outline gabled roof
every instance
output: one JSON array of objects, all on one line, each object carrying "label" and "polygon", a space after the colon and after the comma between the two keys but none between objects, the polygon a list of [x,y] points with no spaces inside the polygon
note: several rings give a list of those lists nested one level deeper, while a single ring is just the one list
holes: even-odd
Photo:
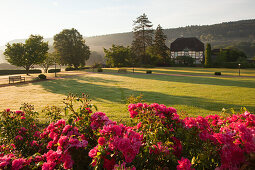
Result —
[{"label": "gabled roof", "polygon": [[204,51],[204,43],[203,43],[198,39],[194,37],[184,38],[183,36],[182,38],[178,38],[174,41],[171,43],[170,47],[170,51],[183,51],[185,49],[189,49],[191,51]]}]

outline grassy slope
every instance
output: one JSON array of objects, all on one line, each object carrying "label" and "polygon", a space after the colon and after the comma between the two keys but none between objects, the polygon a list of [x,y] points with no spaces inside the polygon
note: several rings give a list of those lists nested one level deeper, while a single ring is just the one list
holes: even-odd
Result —
[{"label": "grassy slope", "polygon": [[[97,105],[100,111],[107,113],[108,116],[116,120],[129,118],[125,101],[126,97],[132,94],[136,95],[143,94],[143,98],[146,102],[151,103],[155,102],[160,103],[177,108],[178,112],[183,112],[189,115],[205,115],[219,113],[222,108],[234,108],[238,110],[243,106],[247,107],[251,112],[255,112],[255,78],[223,77],[212,77],[206,76],[202,77],[196,76],[181,76],[134,74],[122,74],[110,73],[108,68],[103,74],[93,73],[89,73],[82,76],[34,83],[29,85],[5,87],[0,88],[0,94],[1,98],[0,109],[9,108],[17,110],[21,103],[28,102],[35,105],[38,111],[47,105],[63,105],[62,100],[69,92],[79,94],[84,92],[90,95],[93,103]],[[190,68],[154,68],[153,72],[174,74],[178,73],[201,74],[211,74],[216,70],[212,69]],[[254,76],[255,70],[243,70],[243,74]],[[223,71],[231,75],[236,74],[236,70],[224,69]],[[136,69],[137,72],[144,72],[143,69]]]}]

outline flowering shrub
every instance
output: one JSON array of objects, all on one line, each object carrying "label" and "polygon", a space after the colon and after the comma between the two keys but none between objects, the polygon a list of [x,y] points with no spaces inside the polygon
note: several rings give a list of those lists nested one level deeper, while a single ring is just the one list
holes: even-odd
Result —
[{"label": "flowering shrub", "polygon": [[93,167],[98,168],[112,169],[116,165],[115,164],[120,162],[122,164],[124,163],[131,164],[135,158],[139,153],[140,148],[142,144],[142,142],[143,136],[140,134],[132,130],[132,127],[128,127],[121,124],[120,125],[108,124],[110,125],[105,125],[100,131],[101,138],[100,136],[98,140],[98,145],[92,149],[89,153],[89,157],[93,158],[92,165]]},{"label": "flowering shrub", "polygon": [[[142,103],[130,104],[128,108],[131,117],[134,123],[133,126],[127,126],[113,121],[108,118],[105,113],[99,112],[93,112],[93,106],[86,95],[79,97],[70,94],[65,101],[66,107],[63,109],[48,109],[48,115],[52,121],[43,129],[36,119],[36,113],[31,105],[24,104],[21,111],[12,111],[9,109],[0,112],[0,125],[1,129],[0,140],[0,169],[41,169],[45,170],[62,169],[168,169],[188,170],[195,169],[255,169],[255,115],[248,112],[247,111],[241,114],[234,114],[228,117],[223,117],[216,115],[211,115],[204,117],[188,117],[181,119],[174,108],[163,105]],[[61,114],[61,110],[66,111]],[[64,115],[68,119],[63,119]]]}]

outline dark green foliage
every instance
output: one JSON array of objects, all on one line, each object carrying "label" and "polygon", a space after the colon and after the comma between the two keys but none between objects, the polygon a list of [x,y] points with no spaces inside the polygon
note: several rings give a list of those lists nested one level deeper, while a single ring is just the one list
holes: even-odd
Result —
[{"label": "dark green foliage", "polygon": [[103,72],[103,69],[99,67],[97,70],[97,72]]},{"label": "dark green foliage", "polygon": [[12,45],[8,43],[5,50],[4,55],[6,56],[6,60],[11,64],[17,66],[24,67],[27,72],[28,75],[29,71],[29,70],[33,65],[42,63],[45,60],[47,52],[49,48],[48,43],[44,42],[43,41],[43,37],[38,35],[30,35],[29,39],[25,40],[25,44],[21,43],[13,43]]},{"label": "dark green foliage", "polygon": [[61,32],[60,33],[55,35],[54,38],[54,47],[59,55],[60,57],[60,61],[62,64],[66,64],[70,66],[74,66],[76,68],[80,67],[78,66],[83,66],[85,65],[85,61],[89,59],[90,53],[89,47],[85,44],[85,41],[82,36],[76,29],[72,28],[73,29],[65,29]]},{"label": "dark green foliage", "polygon": [[[25,74],[28,72],[25,70],[0,70],[0,75],[5,75],[20,74]],[[31,74],[36,73],[41,73],[41,70],[29,70],[30,75]]]},{"label": "dark green foliage", "polygon": [[42,79],[46,79],[46,75],[42,74],[41,74],[37,76],[39,77],[37,78]]},{"label": "dark green foliage", "polygon": [[215,75],[221,75],[221,72],[215,72]]},{"label": "dark green foliage", "polygon": [[166,45],[165,42],[167,38],[167,37],[164,33],[162,28],[159,24],[155,32],[155,37],[153,45],[153,49],[155,54],[155,56],[158,61],[157,60],[157,65],[166,66],[169,64],[169,49]]},{"label": "dark green foliage", "polygon": [[136,56],[136,61],[140,63],[146,64],[150,64],[151,62],[150,55],[146,54],[146,49],[147,47],[152,45],[153,37],[153,31],[152,26],[153,26],[149,20],[146,14],[144,14],[140,16],[134,21],[134,26],[133,31],[134,35],[134,39],[132,43],[132,49]]},{"label": "dark green foliage", "polygon": [[239,68],[239,65],[237,64],[241,64],[241,68],[255,68],[255,63],[243,62],[224,62],[223,64],[222,62],[222,67],[229,68]]},{"label": "dark green foliage", "polygon": [[69,71],[78,70],[72,67],[67,67],[66,66],[65,71]]},{"label": "dark green foliage", "polygon": [[152,74],[152,70],[146,70],[146,74]]},{"label": "dark green foliage", "polygon": [[76,68],[72,67],[67,67],[66,66],[65,71],[81,70],[88,69],[91,67],[80,67]]},{"label": "dark green foliage", "polygon": [[192,57],[188,56],[178,56],[176,59],[178,63],[179,64],[185,66],[193,66],[194,60]]},{"label": "dark green foliage", "polygon": [[61,72],[61,70],[59,69],[49,69],[48,72],[49,73]]},{"label": "dark green foliage", "polygon": [[212,62],[211,59],[211,46],[208,42],[206,45],[205,54],[205,60],[204,65],[205,67],[209,67],[213,64],[210,63]]},{"label": "dark green foliage", "polygon": [[241,64],[244,68],[248,68],[253,67],[253,63],[248,63],[246,59],[246,54],[243,52],[235,48],[230,48],[230,47],[228,48],[222,49],[221,48],[219,53],[213,54],[216,56],[213,61],[211,66],[218,67],[234,68],[238,67],[238,64]]},{"label": "dark green foliage", "polygon": [[105,56],[107,65],[110,65],[112,67],[116,67],[131,66],[132,64],[132,57],[135,55],[133,55],[130,47],[126,47],[119,45],[114,45],[114,43],[110,49],[108,50],[104,48]]}]

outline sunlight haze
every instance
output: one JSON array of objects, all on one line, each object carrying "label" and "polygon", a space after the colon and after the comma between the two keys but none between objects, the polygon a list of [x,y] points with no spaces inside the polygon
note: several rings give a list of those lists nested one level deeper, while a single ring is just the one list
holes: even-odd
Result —
[{"label": "sunlight haze", "polygon": [[16,39],[25,39],[31,34],[38,34],[46,38],[52,37],[63,29],[68,28],[75,28],[84,36],[92,36],[115,33],[128,32],[132,31],[133,21],[141,14],[146,13],[150,21],[154,24],[154,29],[159,23],[164,28],[172,28],[190,25],[201,25],[214,24],[222,22],[234,21],[244,19],[254,19],[255,15],[254,8],[255,4],[255,0],[217,0],[213,1],[209,0],[179,0],[177,1],[167,0],[98,0],[94,1],[82,0],[7,0],[0,0],[0,19],[1,23],[0,32],[0,46],[4,46],[9,41]]}]

